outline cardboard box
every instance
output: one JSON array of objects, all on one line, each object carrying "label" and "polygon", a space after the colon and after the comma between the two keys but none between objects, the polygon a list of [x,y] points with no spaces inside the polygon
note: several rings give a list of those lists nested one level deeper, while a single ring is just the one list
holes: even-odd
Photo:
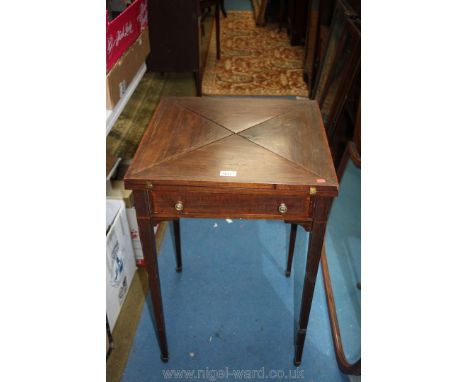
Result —
[{"label": "cardboard box", "polygon": [[[134,207],[130,209],[126,209],[127,217],[129,224],[130,231],[132,239],[132,243],[135,257],[137,266],[145,267],[145,262],[143,253],[139,234],[139,230],[136,217],[136,212]],[[154,234],[156,239],[158,230],[160,226],[159,224],[154,227]]]},{"label": "cardboard box", "polygon": [[[126,210],[129,226],[135,258],[137,265],[141,265],[144,264],[144,258],[143,254],[140,240],[138,224],[137,225],[136,211],[134,207],[128,208]],[[157,230],[157,227],[155,227],[155,234]]]},{"label": "cardboard box", "polygon": [[[139,266],[144,266],[144,258],[141,245],[135,209],[133,195],[131,190],[126,190],[124,186],[124,182],[119,180],[115,180],[110,182],[111,187],[107,191],[107,199],[123,200],[126,208],[126,214],[135,257],[136,264]],[[159,225],[154,228],[155,235],[156,235]]]},{"label": "cardboard box", "polygon": [[[136,0],[131,4],[120,14],[117,17],[106,24],[106,74],[114,66],[117,61],[123,54],[135,41],[142,32],[148,26],[147,0]],[[106,19],[108,22],[108,15],[106,10]]]},{"label": "cardboard box", "polygon": [[[121,307],[124,302],[136,270],[135,258],[126,213],[124,202],[120,200],[106,200],[106,206],[107,212],[106,214],[108,229],[106,236],[106,311],[110,329],[112,332],[121,309]],[[115,211],[115,216],[112,220],[112,215],[109,211]]]},{"label": "cardboard box", "polygon": [[134,207],[134,203],[132,190],[126,190],[123,181],[119,180],[114,180],[110,181],[110,186],[106,190],[106,195],[107,199],[122,200],[125,204],[125,208],[129,209],[130,208]]},{"label": "cardboard box", "polygon": [[133,44],[122,56],[113,67],[107,75],[106,80],[106,109],[112,109],[123,96],[129,85],[144,62],[150,51],[149,36],[148,29],[145,29]]}]

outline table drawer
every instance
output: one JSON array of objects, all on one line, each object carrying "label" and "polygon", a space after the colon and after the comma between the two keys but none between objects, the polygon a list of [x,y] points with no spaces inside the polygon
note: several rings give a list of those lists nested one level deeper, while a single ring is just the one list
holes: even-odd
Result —
[{"label": "table drawer", "polygon": [[193,215],[215,217],[263,217],[278,218],[295,216],[308,217],[310,199],[309,195],[300,194],[255,193],[227,191],[213,192],[209,192],[205,191],[201,192],[180,190],[160,191],[160,192],[154,191],[151,194],[151,203],[152,213],[162,216]]}]

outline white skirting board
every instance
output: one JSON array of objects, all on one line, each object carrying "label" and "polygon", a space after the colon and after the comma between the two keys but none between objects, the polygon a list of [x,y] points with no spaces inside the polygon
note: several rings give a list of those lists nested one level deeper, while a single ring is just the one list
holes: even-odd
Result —
[{"label": "white skirting board", "polygon": [[123,96],[112,110],[106,110],[106,137],[110,131],[132,95],[140,81],[146,71],[146,63],[143,63],[128,87]]}]

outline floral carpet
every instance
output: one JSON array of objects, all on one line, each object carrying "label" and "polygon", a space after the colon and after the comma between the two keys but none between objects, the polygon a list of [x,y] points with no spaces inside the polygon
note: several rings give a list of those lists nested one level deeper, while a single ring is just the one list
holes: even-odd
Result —
[{"label": "floral carpet", "polygon": [[303,68],[304,46],[291,46],[285,28],[279,33],[277,24],[272,23],[262,27],[256,27],[252,11],[230,11],[227,18],[221,17],[221,59],[216,61],[216,35],[212,33],[203,79],[202,90],[203,95],[262,96],[300,96],[307,97],[308,93],[306,84],[303,79]]}]

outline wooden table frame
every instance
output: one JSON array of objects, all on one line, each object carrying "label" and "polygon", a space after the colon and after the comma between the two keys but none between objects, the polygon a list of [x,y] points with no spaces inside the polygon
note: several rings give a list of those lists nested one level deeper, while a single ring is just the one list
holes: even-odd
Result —
[{"label": "wooden table frame", "polygon": [[[133,191],[140,238],[147,271],[156,324],[156,332],[161,352],[161,358],[165,363],[169,359],[154,230],[155,226],[164,221],[173,221],[176,247],[176,272],[182,272],[182,257],[179,218],[219,218],[281,220],[291,224],[290,242],[285,271],[286,277],[290,276],[298,224],[310,233],[301,304],[295,343],[294,365],[300,365],[307,331],[308,322],[328,217],[332,202],[338,191],[338,183],[316,101],[252,100],[175,97],[161,100],[125,178],[125,186]],[[235,162],[244,173],[235,178],[218,178],[208,171],[209,165],[224,167]],[[211,143],[176,153],[184,145],[192,144],[204,134],[205,128]],[[283,145],[293,136],[296,141],[289,141],[291,150],[282,155],[273,152],[279,139]],[[292,152],[298,163],[309,163],[310,173],[304,171],[304,167],[283,160]],[[273,143],[271,150],[267,149],[262,137]],[[304,140],[310,137],[313,141],[310,145]],[[298,172],[292,176],[287,170]],[[268,116],[271,109],[274,117]],[[270,184],[267,179],[276,179]]]},{"label": "wooden table frame", "polygon": [[[310,232],[304,281],[298,328],[295,341],[295,351],[294,364],[297,366],[301,364],[302,354],[306,336],[309,317],[324,238],[327,220],[333,197],[328,195],[322,195],[312,198],[313,210],[313,220],[309,221],[294,222],[286,221],[291,224],[290,240],[285,273],[288,278],[291,272],[297,228],[298,225],[302,226],[306,231]],[[154,227],[164,221],[173,221],[176,247],[176,272],[182,272],[182,259],[179,216],[175,216],[159,219],[152,216],[149,204],[150,196],[148,191],[133,191],[134,198],[141,243],[146,267],[148,273],[150,290],[157,327],[157,337],[161,352],[161,359],[166,363],[169,358],[165,327],[157,254],[155,242]],[[214,218],[224,217],[222,215],[215,215]],[[244,216],[247,220],[251,216]]]}]

